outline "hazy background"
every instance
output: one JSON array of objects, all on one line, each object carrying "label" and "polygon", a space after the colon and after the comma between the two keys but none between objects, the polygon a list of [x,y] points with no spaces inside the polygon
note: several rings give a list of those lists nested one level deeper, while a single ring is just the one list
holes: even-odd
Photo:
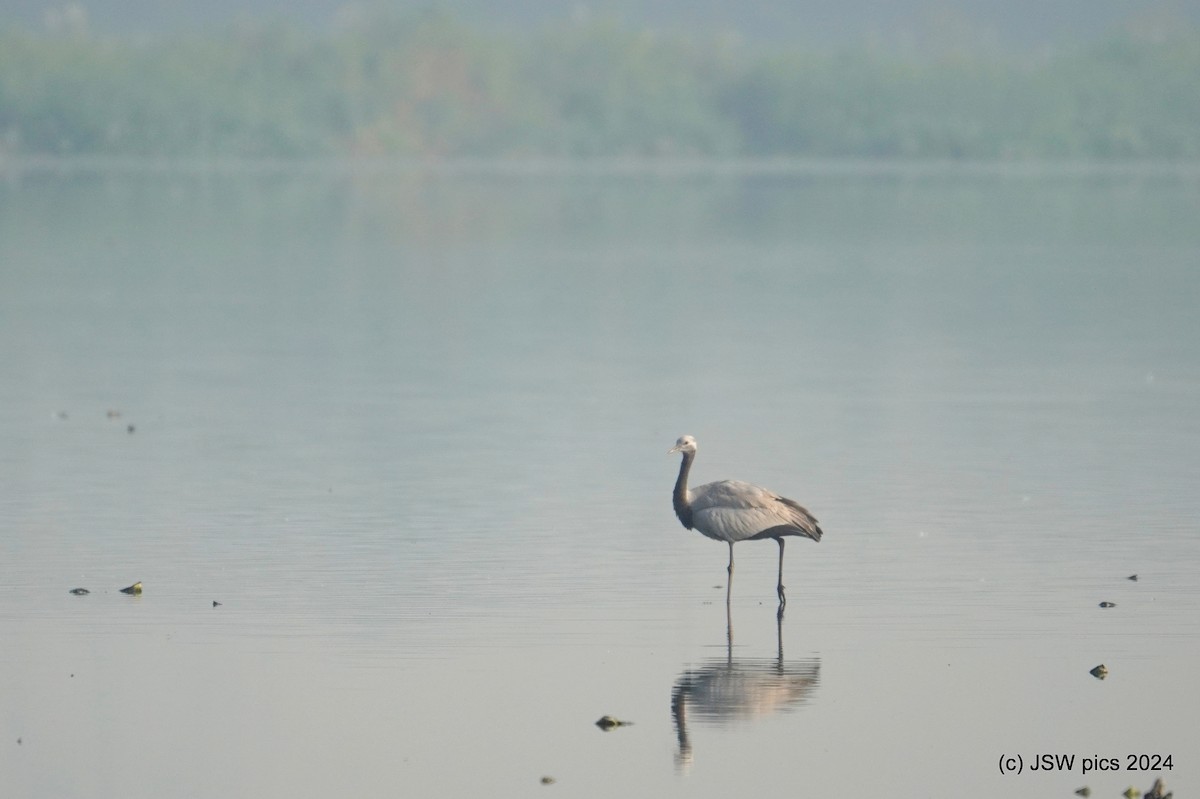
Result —
[{"label": "hazy background", "polygon": [[[1073,796],[1116,797],[1161,775],[1180,798],[1199,793],[1200,535],[1200,42],[1195,4],[1134,2],[441,4],[148,2],[0,5],[0,795],[17,797],[644,796]],[[665,451],[684,432],[701,441],[695,480],[750,479],[805,503],[822,522],[824,540],[787,546],[787,618],[775,614],[776,547],[743,543],[727,613],[726,548],[678,525],[669,499],[679,462]],[[1171,756],[1170,768],[1000,774],[1001,755]],[[636,723],[608,734],[593,725],[605,713]]]},{"label": "hazy background", "polygon": [[[501,4],[482,0],[441,0],[437,2],[344,2],[340,0],[212,0],[203,4],[178,0],[104,0],[80,3],[95,30],[112,33],[159,33],[197,27],[216,29],[246,17],[281,18],[315,29],[334,27],[347,14],[368,10],[410,13],[440,8],[488,30],[521,30],[589,15],[606,15],[634,27],[693,34],[736,33],[749,39],[809,44],[860,40],[864,37],[925,36],[951,26],[963,38],[962,45],[984,36],[1010,46],[1062,44],[1099,36],[1125,24],[1173,25],[1200,20],[1200,7],[1185,0],[1065,0],[1049,3],[1026,0],[749,0],[737,3],[678,0],[610,0],[606,2],[576,2],[572,0],[513,0]],[[40,0],[6,0],[1,11],[7,19],[32,27],[40,26],[70,4]]]},{"label": "hazy background", "polygon": [[252,3],[9,3],[0,13],[0,157],[208,158],[419,158],[424,159],[767,158],[1180,160],[1200,157],[1200,14],[1195,3],[1171,2],[758,2],[742,4],[663,2],[493,4],[461,0],[436,4]]}]

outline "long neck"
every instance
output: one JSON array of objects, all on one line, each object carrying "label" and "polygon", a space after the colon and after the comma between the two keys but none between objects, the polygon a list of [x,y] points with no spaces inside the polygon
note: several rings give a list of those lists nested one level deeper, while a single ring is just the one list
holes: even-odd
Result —
[{"label": "long neck", "polygon": [[673,499],[673,504],[675,512],[680,521],[686,529],[692,529],[692,510],[687,498],[687,482],[690,469],[696,453],[684,451],[679,474],[674,488]]}]

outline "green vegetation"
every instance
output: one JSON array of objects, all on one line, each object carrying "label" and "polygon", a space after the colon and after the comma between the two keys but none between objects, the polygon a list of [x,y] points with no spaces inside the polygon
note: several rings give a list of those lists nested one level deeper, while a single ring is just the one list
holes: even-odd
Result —
[{"label": "green vegetation", "polygon": [[1100,42],[1038,56],[963,50],[928,55],[907,49],[865,46],[834,51],[766,50],[731,41],[641,32],[604,22],[567,24],[526,36],[475,31],[449,16],[432,13],[416,17],[349,20],[335,33],[316,34],[283,25],[245,24],[224,34],[134,41],[94,36],[82,31],[41,34],[0,30],[0,155],[313,158],[355,155],[415,157],[755,157],[1200,159],[1200,32],[1185,29],[1163,40],[1122,33]]}]

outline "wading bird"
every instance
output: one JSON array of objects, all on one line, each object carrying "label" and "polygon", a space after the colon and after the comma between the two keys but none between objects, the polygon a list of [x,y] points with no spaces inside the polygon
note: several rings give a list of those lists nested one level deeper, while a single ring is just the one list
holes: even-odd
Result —
[{"label": "wading bird", "polygon": [[727,602],[730,594],[734,564],[733,545],[742,540],[776,539],[779,546],[779,566],[777,590],[780,614],[786,604],[783,574],[784,539],[788,536],[803,536],[819,542],[823,534],[816,519],[803,507],[796,502],[755,485],[735,480],[726,480],[709,483],[689,489],[687,484],[689,473],[697,451],[697,442],[692,436],[686,435],[679,438],[668,454],[682,452],[682,461],[673,496],[674,511],[685,529],[695,529],[707,537],[728,543],[729,551]]}]

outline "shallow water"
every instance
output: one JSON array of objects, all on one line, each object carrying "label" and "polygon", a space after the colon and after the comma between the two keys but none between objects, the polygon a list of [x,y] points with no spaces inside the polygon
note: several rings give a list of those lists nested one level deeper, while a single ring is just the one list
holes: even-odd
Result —
[{"label": "shallow water", "polygon": [[[1196,792],[1199,701],[1191,683],[1200,652],[1200,497],[1200,183],[1157,175],[810,174],[694,176],[27,174],[0,186],[0,794],[19,796],[102,796],[130,790],[161,796],[487,795],[727,795],[743,789],[818,795],[1069,794],[1084,784],[1103,797],[1162,778],[1179,795]],[[693,479],[746,478],[801,500],[820,518],[826,538],[787,547],[788,613],[776,623],[773,544],[741,543],[728,615],[724,547],[678,526],[668,501],[678,462],[664,453],[682,432],[701,441]],[[1172,770],[1082,774],[1082,757],[1172,754]],[[1001,775],[1001,755],[1077,754],[1072,769]],[[606,713],[634,723],[604,733],[592,723]],[[138,579],[146,586],[139,598],[116,591]]]}]

